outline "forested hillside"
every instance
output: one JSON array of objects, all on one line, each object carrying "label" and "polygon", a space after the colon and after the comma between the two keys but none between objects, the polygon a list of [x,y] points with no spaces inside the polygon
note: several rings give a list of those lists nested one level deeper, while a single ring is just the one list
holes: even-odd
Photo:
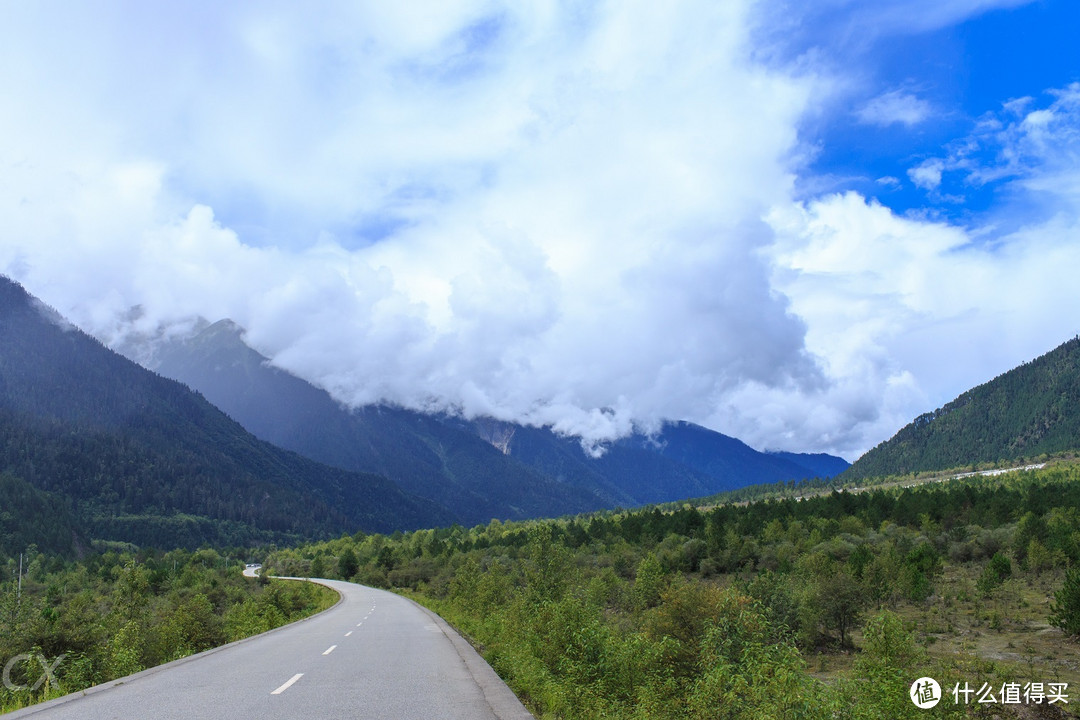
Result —
[{"label": "forested hillside", "polygon": [[161,547],[196,546],[204,543],[231,544],[325,536],[360,527],[387,530],[432,526],[449,520],[443,508],[406,494],[385,478],[326,467],[260,441],[188,388],[149,372],[113,352],[65,322],[8,279],[0,278],[0,466],[4,489],[13,493],[0,510],[12,519],[2,527],[4,544],[32,542],[61,551],[98,537]]},{"label": "forested hillside", "polygon": [[[928,716],[908,699],[913,680],[933,676],[944,691],[933,717],[1069,718],[1080,682],[1080,465],[1038,471],[857,493],[839,492],[812,498],[699,508],[688,505],[669,512],[649,509],[546,521],[418,531],[400,536],[358,535],[271,553],[264,561],[277,572],[346,578],[409,592],[460,627],[540,718],[783,718],[895,720]],[[995,697],[1007,683],[1033,684],[1060,697],[1031,704],[978,703],[950,693],[964,684],[991,687]]]},{"label": "forested hillside", "polygon": [[1048,454],[1080,449],[1080,338],[1074,338],[1048,353],[967,392],[938,410],[921,415],[891,438],[860,457],[845,474],[845,478],[861,478],[957,468],[985,462],[1013,461]]}]

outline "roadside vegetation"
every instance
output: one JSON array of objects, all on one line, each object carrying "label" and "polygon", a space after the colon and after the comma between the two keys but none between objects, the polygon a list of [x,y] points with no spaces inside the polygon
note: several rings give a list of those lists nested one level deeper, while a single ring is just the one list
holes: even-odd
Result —
[{"label": "roadside vegetation", "polygon": [[[399,590],[438,611],[468,637],[539,718],[926,718],[908,697],[912,681],[927,676],[939,681],[943,696],[934,717],[1070,717],[1080,701],[1080,465],[1060,464],[1040,470],[906,487],[895,486],[710,507],[684,506],[604,513],[556,520],[436,529],[389,536],[360,534],[270,553],[264,564],[280,574],[343,578]],[[1043,697],[1041,703],[1004,703],[1025,690]],[[1046,694],[1053,689],[1065,693],[1069,704]],[[977,702],[987,687],[996,702]]]},{"label": "roadside vegetation", "polygon": [[91,554],[76,562],[30,550],[24,557],[20,584],[18,558],[5,558],[5,580],[0,593],[0,658],[4,664],[0,693],[0,713],[57,697],[277,627],[323,609],[338,601],[336,592],[312,583],[242,578],[242,564],[213,550],[154,552],[122,547]]}]

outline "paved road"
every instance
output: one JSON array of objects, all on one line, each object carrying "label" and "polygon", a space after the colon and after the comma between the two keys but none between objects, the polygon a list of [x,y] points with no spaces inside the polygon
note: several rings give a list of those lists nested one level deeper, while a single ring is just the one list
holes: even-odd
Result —
[{"label": "paved road", "polygon": [[338,605],[312,618],[257,636],[5,716],[5,720],[32,716],[36,720],[59,718],[136,720],[142,718],[168,719],[233,718],[348,718],[390,720],[527,720],[533,717],[475,651],[437,616],[405,598],[387,592],[341,581],[319,580],[343,594]]}]

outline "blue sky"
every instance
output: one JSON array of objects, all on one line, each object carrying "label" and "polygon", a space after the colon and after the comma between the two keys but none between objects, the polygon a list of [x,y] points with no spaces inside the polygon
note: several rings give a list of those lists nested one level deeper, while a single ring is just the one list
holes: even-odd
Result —
[{"label": "blue sky", "polygon": [[[1059,0],[992,9],[949,25],[924,32],[889,34],[849,54],[844,47],[829,49],[837,53],[834,61],[859,65],[862,84],[826,121],[809,130],[820,141],[821,153],[809,167],[810,175],[835,178],[835,190],[855,190],[900,212],[925,212],[961,224],[978,224],[1002,202],[1010,176],[979,183],[968,181],[964,173],[947,172],[937,193],[929,193],[910,180],[908,171],[925,161],[943,157],[950,145],[971,135],[982,118],[1002,116],[1005,102],[1029,97],[1032,106],[1044,106],[1051,101],[1046,92],[1080,81],[1080,57],[1075,38],[1080,12],[1075,3]],[[973,157],[984,165],[997,165],[1000,147],[989,141]],[[803,52],[812,38],[801,41]],[[819,31],[828,37],[829,28]]]},{"label": "blue sky", "polygon": [[1080,23],[1080,5],[1069,0],[732,0],[671,3],[458,0],[400,3],[191,3],[163,6],[117,0],[84,7],[62,2],[0,3],[6,18],[0,37],[0,268],[106,343],[185,330],[194,316],[237,320],[257,349],[351,405],[382,402],[550,425],[594,448],[635,428],[648,430],[664,419],[687,419],[739,437],[760,448],[833,452],[852,459],[920,414],[1076,335],[1080,257],[1080,55],[1069,45]]}]

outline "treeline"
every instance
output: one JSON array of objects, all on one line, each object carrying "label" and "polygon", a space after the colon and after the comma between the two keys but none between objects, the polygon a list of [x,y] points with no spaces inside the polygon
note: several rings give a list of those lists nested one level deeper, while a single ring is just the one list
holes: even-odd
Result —
[{"label": "treeline", "polygon": [[[290,453],[261,446],[249,435],[223,448],[202,436],[188,437],[184,432],[157,425],[148,416],[131,418],[129,427],[108,430],[29,418],[5,408],[0,397],[0,468],[4,473],[56,498],[62,516],[54,518],[76,526],[84,538],[127,541],[143,546],[253,545],[262,542],[289,542],[328,536],[359,523],[369,528],[394,527],[374,519],[376,506],[384,500],[392,512],[407,514],[412,510],[405,501],[395,504],[402,493],[381,494],[391,484],[383,478],[353,474],[311,463]],[[347,498],[355,508],[350,517],[332,507],[326,498]],[[43,539],[51,551],[71,551],[69,533],[66,542]],[[198,519],[198,529],[175,522],[175,517]]]},{"label": "treeline", "polygon": [[3,582],[0,586],[0,661],[4,667],[4,681],[0,686],[0,713],[79,690],[282,625],[329,606],[338,599],[336,593],[315,584],[242,578],[242,564],[213,550],[157,552],[109,551],[91,554],[77,563],[30,548],[20,557],[2,557]]},{"label": "treeline", "polygon": [[260,529],[242,521],[218,519],[190,513],[157,514],[152,508],[139,514],[120,511],[108,503],[85,498],[77,503],[61,494],[40,490],[7,470],[0,473],[0,557],[9,556],[33,544],[42,552],[72,558],[96,539],[119,540],[143,547],[168,547],[197,548],[202,546],[241,547],[270,543],[297,543],[312,536]]},{"label": "treeline", "polygon": [[[1051,579],[1058,588],[1043,618],[1067,629],[1066,618],[1080,618],[1080,603],[1069,599],[1068,588],[1080,583],[1080,468],[1063,466],[1043,471],[922,486],[698,509],[689,506],[666,512],[652,509],[529,523],[493,523],[468,529],[455,527],[387,536],[362,534],[270,554],[266,563],[287,574],[340,577],[409,591],[449,619],[481,646],[487,659],[538,714],[546,717],[729,718],[760,717],[899,718],[920,716],[907,694],[911,681],[922,676],[935,677],[945,686],[974,679],[1003,682],[1016,678],[1005,668],[969,655],[930,656],[923,645],[933,640],[903,620],[910,610],[944,602],[965,604],[982,628],[1003,624],[1004,588],[1038,577]],[[812,678],[804,658],[824,652],[847,653],[859,648],[855,665],[826,685]],[[971,586],[941,598],[947,574],[971,576]],[[949,698],[934,712],[963,715],[968,709]]]}]

